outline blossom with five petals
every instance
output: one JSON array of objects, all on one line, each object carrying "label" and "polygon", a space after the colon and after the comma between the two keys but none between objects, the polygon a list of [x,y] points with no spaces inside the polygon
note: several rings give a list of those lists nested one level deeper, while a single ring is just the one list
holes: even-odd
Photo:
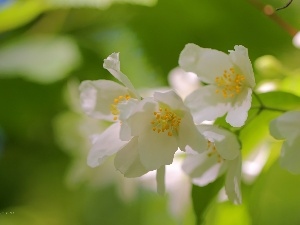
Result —
[{"label": "blossom with five petals", "polygon": [[202,152],[206,149],[206,140],[193,123],[193,119],[188,109],[183,103],[180,97],[173,91],[169,91],[164,93],[155,92],[153,97],[144,99],[137,104],[135,110],[127,120],[131,133],[132,138],[127,145],[122,148],[116,155],[115,160],[115,167],[127,177],[137,174],[141,174],[145,168],[147,171],[157,170],[158,193],[160,188],[164,189],[164,171],[165,165],[170,165],[173,161],[174,155],[179,147],[183,152],[187,148],[191,148],[195,151]]},{"label": "blossom with five petals", "polygon": [[216,50],[206,48],[202,48],[194,44],[187,44],[180,55],[179,62],[180,67],[189,72],[193,72],[197,74],[201,81],[207,84],[206,86],[200,88],[189,95],[185,100],[185,104],[190,108],[196,123],[200,123],[206,120],[213,120],[226,114],[227,112],[226,120],[231,126],[238,127],[244,125],[248,115],[248,111],[251,106],[251,101],[252,89],[254,88],[255,84],[254,74],[250,60],[248,56],[248,50],[242,46],[234,46],[235,50],[230,51],[229,55]]},{"label": "blossom with five petals", "polygon": [[289,111],[280,116],[272,121],[271,120],[270,127],[270,132],[273,137],[280,140],[285,140],[282,146],[281,150],[280,163],[282,167],[286,169],[290,172],[296,174],[300,174],[300,148],[299,150],[300,142],[300,111]]},{"label": "blossom with five petals", "polygon": [[237,204],[241,203],[240,183],[241,177],[241,162],[240,145],[235,135],[227,130],[211,125],[198,125],[197,127],[202,134],[207,138],[207,148],[206,152],[200,154],[193,151],[189,150],[182,167],[185,172],[191,177],[194,184],[200,186],[204,186],[214,181],[227,171],[225,182],[225,190],[229,200]]}]

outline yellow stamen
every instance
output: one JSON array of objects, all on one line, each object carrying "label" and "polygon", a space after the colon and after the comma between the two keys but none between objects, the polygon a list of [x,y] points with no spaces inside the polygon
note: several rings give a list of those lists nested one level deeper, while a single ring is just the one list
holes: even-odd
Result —
[{"label": "yellow stamen", "polygon": [[207,156],[210,157],[214,155],[218,156],[217,157],[217,162],[220,163],[224,160],[219,153],[218,153],[215,145],[214,142],[208,141],[207,147],[208,145],[208,149],[207,152],[208,150]]},{"label": "yellow stamen", "polygon": [[218,94],[220,93],[222,94],[224,98],[230,97],[234,97],[235,95],[240,93],[243,86],[243,81],[245,80],[245,76],[240,74],[236,73],[234,68],[230,68],[229,71],[225,70],[224,69],[223,75],[215,78],[215,81],[216,85],[220,88],[215,91],[217,95]]},{"label": "yellow stamen", "polygon": [[127,101],[131,98],[131,96],[127,94],[128,95],[123,96],[119,96],[113,100],[113,104],[111,104],[110,109],[110,110],[112,114],[113,116],[114,114],[113,120],[118,120],[118,116],[120,113],[119,109],[118,108],[118,104],[122,102]]},{"label": "yellow stamen", "polygon": [[159,110],[160,111],[152,113],[154,114],[154,118],[150,123],[153,125],[152,130],[158,133],[162,132],[163,134],[166,130],[168,136],[172,136],[176,134],[177,134],[179,126],[181,122],[181,118],[178,117],[177,114],[168,108],[159,108]]}]

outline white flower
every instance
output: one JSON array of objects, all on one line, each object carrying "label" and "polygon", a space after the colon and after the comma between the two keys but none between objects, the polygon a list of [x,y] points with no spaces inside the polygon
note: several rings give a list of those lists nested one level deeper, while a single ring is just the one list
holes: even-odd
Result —
[{"label": "white flower", "polygon": [[[81,106],[84,112],[93,118],[118,122],[113,124],[102,133],[94,138],[90,152],[88,156],[88,166],[95,167],[101,164],[107,157],[112,155],[119,151],[121,147],[127,144],[130,132],[126,123],[127,122],[121,123],[118,121],[122,118],[124,120],[129,116],[135,105],[135,102],[139,101],[141,98],[126,75],[123,74],[120,70],[119,53],[114,53],[107,57],[104,61],[103,67],[107,69],[114,77],[120,81],[123,85],[109,80],[83,81],[80,86],[80,94]],[[126,104],[126,110],[120,111],[119,107],[121,103],[128,102],[130,99],[130,104]],[[122,140],[126,139],[126,141]]]},{"label": "white flower", "polygon": [[271,120],[270,127],[270,132],[273,137],[281,140],[285,140],[282,145],[280,161],[281,166],[287,170],[292,173],[299,174],[300,172],[300,133],[300,111],[291,111],[285,113],[272,121]]},{"label": "white flower", "polygon": [[164,93],[155,92],[153,98],[146,98],[139,102],[136,109],[128,119],[128,124],[131,130],[131,135],[135,137],[138,145],[138,149],[141,159],[142,164],[149,170],[154,170],[160,168],[161,166],[171,164],[172,162],[175,151],[179,148],[184,151],[187,145],[188,146],[195,150],[200,152],[204,150],[203,147],[206,146],[206,142],[203,136],[198,131],[195,125],[194,125],[192,117],[189,111],[185,106],[179,96],[173,91],[169,91]]},{"label": "white flower", "polygon": [[127,120],[128,125],[130,128],[132,138],[127,145],[122,148],[116,155],[115,160],[115,165],[118,170],[128,177],[136,176],[136,174],[142,174],[146,168],[147,171],[158,170],[157,175],[158,191],[164,188],[164,166],[173,163],[174,154],[179,147],[183,152],[188,147],[196,151],[201,152],[205,150],[206,146],[206,140],[197,129],[193,122],[192,116],[189,111],[185,106],[179,96],[173,91],[169,91],[164,93],[155,92],[153,98],[146,98],[138,103],[136,109]]},{"label": "white flower", "polygon": [[200,88],[189,95],[185,100],[185,104],[190,108],[196,123],[200,123],[206,120],[213,120],[227,113],[226,121],[234,127],[241,127],[245,122],[248,115],[248,111],[251,106],[251,100],[252,90],[255,85],[254,75],[251,63],[248,56],[248,52],[246,48],[242,46],[235,46],[235,50],[229,51],[229,55],[219,51],[211,49],[202,48],[194,44],[187,44],[180,55],[179,64],[186,72],[193,72],[197,74],[201,81],[207,84],[205,87]]},{"label": "white flower", "polygon": [[207,151],[200,154],[193,151],[189,150],[182,167],[185,172],[191,177],[194,184],[200,186],[204,186],[214,181],[227,171],[225,183],[225,190],[229,200],[237,204],[241,203],[240,181],[241,179],[241,162],[240,145],[235,135],[228,131],[215,126],[205,125],[198,125],[197,127],[202,134],[207,138]]},{"label": "white flower", "polygon": [[98,119],[102,119],[112,121],[118,120],[119,113],[118,105],[122,102],[127,101],[132,98],[137,99],[142,99],[138,93],[134,88],[128,77],[121,72],[120,69],[119,53],[114,53],[109,56],[104,61],[103,67],[109,71],[114,77],[120,81],[124,85],[108,80],[100,80],[92,81],[88,80],[82,82],[79,88],[81,93],[80,96],[81,102],[81,106],[85,113],[88,115]]}]

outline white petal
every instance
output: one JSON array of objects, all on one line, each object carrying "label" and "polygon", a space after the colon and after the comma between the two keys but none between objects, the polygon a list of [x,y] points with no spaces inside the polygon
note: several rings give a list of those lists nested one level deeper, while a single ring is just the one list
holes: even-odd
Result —
[{"label": "white petal", "polygon": [[127,124],[129,123],[122,122],[120,131],[120,135],[119,136],[122,141],[128,141],[130,140],[132,136],[131,133],[131,129],[129,125]]},{"label": "white petal", "polygon": [[238,67],[242,74],[243,75],[245,76],[245,81],[250,88],[254,88],[255,84],[255,81],[254,74],[251,62],[248,55],[248,49],[243,46],[239,45],[237,45],[233,48],[236,50],[230,51],[229,57],[235,66],[236,67]]},{"label": "white petal", "polygon": [[286,169],[290,172],[294,174],[300,174],[300,146],[300,136],[297,136],[291,141],[288,140],[283,143],[281,151],[280,164],[282,167]]},{"label": "white petal", "polygon": [[99,119],[104,119],[113,121],[113,116],[111,112],[111,106],[114,102],[114,99],[120,96],[124,96],[130,93],[127,88],[115,82],[108,80],[98,80],[96,81],[84,81],[81,83],[79,88],[80,92],[81,107],[86,114]]},{"label": "white petal", "polygon": [[185,115],[182,119],[179,127],[178,136],[178,140],[179,146],[182,151],[185,151],[187,146],[200,153],[206,150],[207,150],[207,141],[204,137],[198,130],[196,126],[194,125],[193,120],[191,116],[187,111]]},{"label": "white petal", "polygon": [[[212,139],[215,145],[216,149],[223,159],[230,160],[232,160],[237,157],[240,153],[240,145],[237,138],[235,134],[227,130],[211,125],[212,126],[207,126],[206,125],[207,129],[203,134],[210,140]],[[204,125],[200,125],[196,127],[199,127]]]},{"label": "white petal", "polygon": [[205,120],[213,120],[224,115],[229,109],[229,103],[228,105],[229,98],[225,98],[221,95],[216,93],[217,88],[213,85],[207,85],[195,91],[188,96],[186,98],[184,102],[186,106],[190,109],[194,119],[195,123],[199,124]]},{"label": "white petal", "polygon": [[241,159],[241,155],[240,155],[233,160],[229,160],[227,161],[228,165],[228,168],[226,176],[225,185],[225,190],[229,200],[236,204],[241,204],[242,200],[240,187],[241,173],[241,163],[242,163]]},{"label": "white petal", "polygon": [[163,103],[169,106],[173,109],[182,110],[186,110],[186,108],[183,103],[182,99],[172,90],[171,91],[163,92],[165,93],[159,92],[155,92],[154,95],[154,99],[159,102]]},{"label": "white petal", "polygon": [[88,157],[87,162],[90,167],[95,167],[101,165],[107,157],[112,155],[119,151],[127,142],[126,141],[122,141],[119,139],[120,125],[119,123],[114,123],[98,136],[93,145],[88,155]]},{"label": "white petal", "polygon": [[226,115],[226,120],[231,126],[235,127],[239,127],[243,126],[248,116],[248,112],[251,106],[252,96],[252,89],[250,88],[244,88],[244,90],[240,93],[238,95],[234,103],[228,112],[227,117]]},{"label": "white petal", "polygon": [[163,166],[158,169],[157,170],[156,175],[157,189],[157,193],[161,195],[164,195],[165,193],[165,166]]},{"label": "white petal", "polygon": [[299,130],[300,124],[300,111],[291,111],[283,114],[277,118],[271,121],[270,126],[270,132],[273,137],[277,139],[283,139],[291,137],[295,135],[299,135],[300,133],[300,128]]},{"label": "white petal", "polygon": [[201,153],[203,154],[192,155],[188,155],[186,159],[184,161],[182,167],[183,171],[189,175],[192,179],[193,183],[199,186],[204,186],[216,180],[220,175],[224,173],[226,164],[222,163],[218,163],[218,158],[217,154],[211,155],[213,156],[208,157],[207,153]]},{"label": "white petal", "polygon": [[227,70],[233,66],[227,54],[216,50],[206,48],[202,48],[194,44],[187,44],[180,54],[179,60],[179,64],[181,68],[182,68],[187,72],[192,72],[196,73],[201,80],[206,83],[214,83],[217,76],[222,76],[225,70]]},{"label": "white petal", "polygon": [[145,129],[151,130],[151,122],[154,118],[154,116],[153,112],[158,111],[158,106],[157,102],[152,99],[154,98],[145,98],[137,104],[135,111],[128,119],[128,124],[130,127],[132,136],[137,136],[144,132]]},{"label": "white petal", "polygon": [[127,100],[129,101],[122,102],[118,104],[118,108],[120,111],[119,120],[123,121],[122,122],[127,120],[136,110],[138,106],[139,102],[137,99],[130,98],[132,99]]},{"label": "white petal", "polygon": [[173,136],[170,137],[166,132],[162,133],[158,133],[151,130],[153,129],[148,129],[150,130],[139,135],[139,152],[141,159],[142,164],[144,165],[146,169],[150,170],[154,170],[159,168],[164,165],[170,165],[173,161],[174,154],[178,148],[177,139]]},{"label": "white petal", "polygon": [[107,57],[104,61],[103,67],[109,71],[113,76],[121,82],[133,92],[131,93],[134,93],[136,98],[140,99],[140,96],[133,86],[131,82],[126,75],[123,74],[120,70],[120,64],[119,57],[119,53],[112,53],[111,55]]},{"label": "white petal", "polygon": [[136,99],[129,99],[129,100],[123,103],[118,104],[118,108],[120,111],[119,119],[121,122],[121,127],[120,136],[121,140],[126,141],[130,140],[132,136],[131,133],[131,129],[129,125],[127,120],[133,113],[136,109],[139,101]]},{"label": "white petal", "polygon": [[172,88],[170,87],[164,86],[160,86],[162,87],[148,88],[140,88],[138,89],[140,94],[144,97],[143,98],[149,97],[153,97],[154,93],[157,92],[166,92],[172,90]]},{"label": "white petal", "polygon": [[134,136],[116,155],[114,163],[116,168],[116,169],[120,171],[126,177],[132,178],[133,177],[139,177],[143,175],[148,172],[141,163],[138,151],[138,138]]},{"label": "white petal", "polygon": [[168,76],[168,81],[170,85],[180,96],[183,99],[188,95],[201,86],[200,82],[196,74],[191,72],[186,72],[181,68],[177,67],[170,71],[170,72]]}]

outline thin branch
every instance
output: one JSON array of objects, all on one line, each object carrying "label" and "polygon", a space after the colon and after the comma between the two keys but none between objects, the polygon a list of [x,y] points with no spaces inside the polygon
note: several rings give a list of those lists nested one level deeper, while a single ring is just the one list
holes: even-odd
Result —
[{"label": "thin branch", "polygon": [[264,105],[257,93],[253,91],[253,94],[256,98],[261,106],[265,106]]},{"label": "thin branch", "polygon": [[[293,37],[297,34],[298,30],[293,27],[285,21],[279,16],[277,15],[275,10],[274,9],[271,5],[265,5],[259,1],[257,0],[246,0],[250,3],[256,8],[260,11],[262,12],[268,17],[276,23],[281,27],[288,33]],[[282,8],[284,8],[288,6],[288,5],[292,3],[290,2],[285,6]]]},{"label": "thin branch", "polygon": [[294,0],[289,0],[289,1],[286,5],[282,6],[284,7],[276,8],[276,11],[284,9],[288,7],[293,1]]},{"label": "thin branch", "polygon": [[257,114],[260,114],[261,111],[266,110],[273,111],[282,112],[286,112],[286,110],[276,108],[272,107],[269,107],[265,105],[264,104],[256,92],[253,92],[253,94],[256,98],[258,101],[260,105],[261,106],[255,107],[251,107],[251,109],[257,109],[259,110]]}]

